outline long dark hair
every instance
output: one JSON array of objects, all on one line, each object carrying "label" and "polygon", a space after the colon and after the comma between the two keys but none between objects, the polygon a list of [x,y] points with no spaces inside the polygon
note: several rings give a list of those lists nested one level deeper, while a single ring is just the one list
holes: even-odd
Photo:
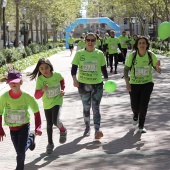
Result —
[{"label": "long dark hair", "polygon": [[134,48],[137,52],[138,50],[137,46],[139,41],[139,40],[144,39],[145,39],[147,46],[146,50],[149,50],[150,44],[150,43],[147,37],[143,36],[139,36],[141,37],[138,37],[136,41],[135,40]]},{"label": "long dark hair", "polygon": [[39,77],[41,74],[41,72],[39,70],[40,65],[43,64],[48,64],[50,66],[51,70],[52,71],[53,71],[53,67],[51,63],[48,59],[44,58],[40,58],[38,61],[38,62],[35,68],[32,73],[31,73],[27,75],[31,78],[29,79],[32,80],[36,78],[37,74],[38,74]]}]

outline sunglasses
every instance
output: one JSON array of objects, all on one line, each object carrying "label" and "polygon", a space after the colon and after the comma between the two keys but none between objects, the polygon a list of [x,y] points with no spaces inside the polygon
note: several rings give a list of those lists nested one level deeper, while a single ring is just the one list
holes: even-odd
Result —
[{"label": "sunglasses", "polygon": [[94,42],[97,40],[93,39],[86,39],[87,42],[91,42],[89,41]]}]

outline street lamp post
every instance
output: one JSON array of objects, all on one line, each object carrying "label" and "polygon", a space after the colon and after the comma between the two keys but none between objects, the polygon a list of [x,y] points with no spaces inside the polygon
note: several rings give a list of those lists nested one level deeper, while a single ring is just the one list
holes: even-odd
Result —
[{"label": "street lamp post", "polygon": [[8,35],[8,45],[7,43],[8,48],[10,48],[9,41],[9,22],[7,22],[6,27],[6,28]]},{"label": "street lamp post", "polygon": [[2,2],[3,16],[3,41],[4,39],[3,44],[4,48],[6,48],[6,29],[5,16],[5,8],[7,4],[7,0],[3,0]]},{"label": "street lamp post", "polygon": [[24,47],[26,47],[26,23],[25,18],[26,12],[26,8],[22,8],[23,22],[23,29],[24,33],[23,31],[24,37]]}]

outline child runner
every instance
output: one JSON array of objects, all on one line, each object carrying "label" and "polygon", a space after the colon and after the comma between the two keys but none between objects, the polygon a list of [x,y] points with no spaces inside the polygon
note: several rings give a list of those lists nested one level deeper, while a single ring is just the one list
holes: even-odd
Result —
[{"label": "child runner", "polygon": [[[21,92],[20,86],[21,86],[23,82],[22,80],[22,76],[20,72],[16,70],[15,70],[8,72],[8,76],[7,83],[9,85],[11,89],[3,94],[0,98],[0,141],[3,141],[3,137],[7,136],[6,135],[3,129],[2,124],[2,115],[4,115],[4,123],[8,126],[9,126],[11,138],[12,141],[17,154],[16,158],[17,162],[16,170],[23,170],[24,168],[24,164],[26,152],[28,148],[32,151],[35,147],[35,135],[37,135],[41,136],[42,132],[41,131],[41,119],[39,111],[38,105],[34,98],[27,93],[22,91]],[[30,133],[30,114],[28,110],[30,107],[33,113],[34,111],[35,123],[35,133]]]},{"label": "child runner", "polygon": [[29,74],[31,80],[35,79],[38,74],[38,77],[36,81],[36,90],[34,95],[36,99],[40,99],[42,96],[43,105],[46,118],[47,122],[47,126],[48,144],[46,150],[48,154],[52,153],[54,146],[52,134],[53,134],[53,124],[59,128],[60,132],[60,137],[59,141],[60,143],[64,143],[66,142],[67,132],[66,128],[65,128],[60,119],[60,110],[63,102],[63,98],[65,86],[65,83],[63,78],[60,73],[55,72],[53,71],[53,67],[51,63],[48,59],[42,58],[40,58],[33,72]]}]

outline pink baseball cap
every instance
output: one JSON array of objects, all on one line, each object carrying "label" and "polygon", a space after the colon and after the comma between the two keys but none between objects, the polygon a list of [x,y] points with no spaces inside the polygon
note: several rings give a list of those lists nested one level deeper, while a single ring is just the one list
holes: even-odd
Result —
[{"label": "pink baseball cap", "polygon": [[12,83],[19,83],[20,82],[22,78],[22,74],[18,71],[17,70],[13,70],[9,72],[8,71],[8,76],[6,84],[7,82],[7,84]]}]

